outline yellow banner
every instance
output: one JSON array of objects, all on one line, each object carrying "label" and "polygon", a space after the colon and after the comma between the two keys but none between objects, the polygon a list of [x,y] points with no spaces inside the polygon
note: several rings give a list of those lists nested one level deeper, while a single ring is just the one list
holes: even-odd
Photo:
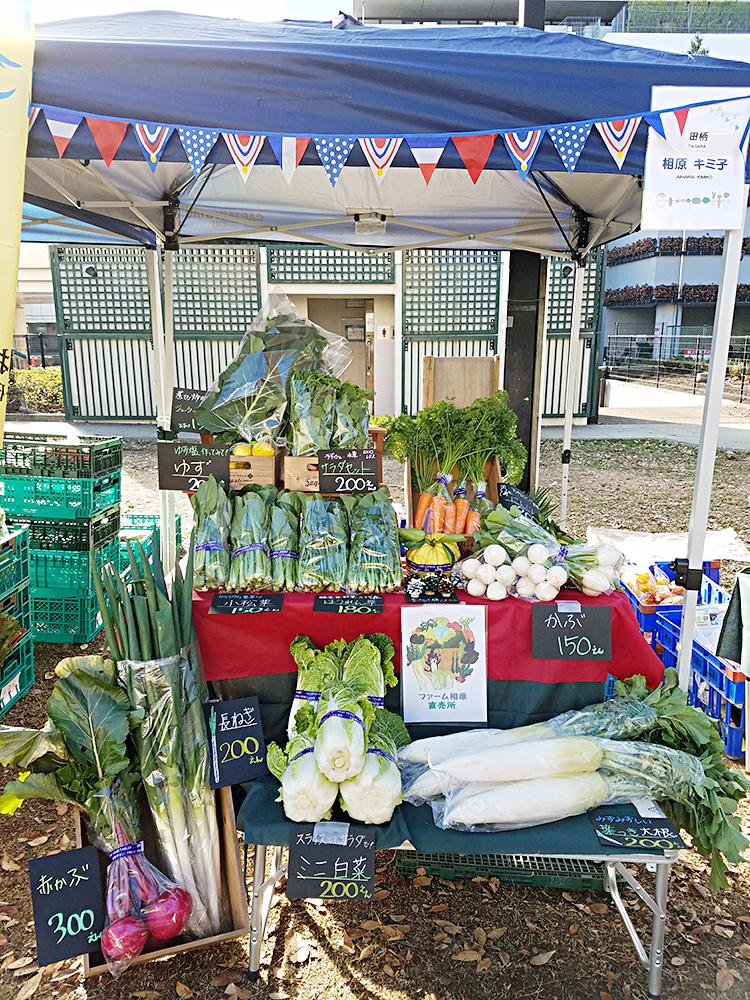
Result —
[{"label": "yellow banner", "polygon": [[1,0],[0,5],[0,382],[0,445],[2,439],[6,408],[15,316],[24,180],[34,48],[34,34],[30,0]]}]

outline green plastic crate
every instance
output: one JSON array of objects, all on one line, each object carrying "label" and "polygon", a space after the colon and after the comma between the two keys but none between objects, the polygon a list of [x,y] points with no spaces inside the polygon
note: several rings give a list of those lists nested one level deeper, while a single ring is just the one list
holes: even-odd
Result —
[{"label": "green plastic crate", "polygon": [[32,552],[38,550],[87,552],[92,549],[108,544],[117,538],[120,527],[120,509],[118,505],[102,511],[89,519],[59,520],[48,518],[33,518],[20,516],[9,517],[7,521],[15,527],[25,526],[28,530],[30,548]]},{"label": "green plastic crate", "polygon": [[[30,568],[30,586],[33,597],[49,596],[88,595],[94,593],[94,580],[90,569],[89,552],[69,552],[58,550],[36,550],[31,553]],[[101,573],[102,564],[110,561],[117,567],[120,543],[116,540],[95,550],[96,566]]]},{"label": "green plastic crate", "polygon": [[23,697],[30,691],[34,683],[34,668],[33,645],[31,638],[26,636],[5,659],[0,676],[0,718],[6,715],[9,710]]},{"label": "green plastic crate", "polygon": [[[154,547],[160,546],[160,514],[138,514],[122,513],[119,537],[120,544],[119,557],[119,566],[121,573],[129,573],[128,542],[133,543],[139,540],[150,560]],[[178,552],[181,544],[181,516],[177,512],[175,519],[176,545]]]},{"label": "green plastic crate", "polygon": [[15,618],[24,629],[30,630],[30,600],[28,583],[25,583],[13,592],[0,600],[0,613],[7,614]]},{"label": "green plastic crate", "polygon": [[577,859],[553,857],[502,854],[426,854],[413,851],[398,850],[396,854],[396,871],[407,877],[413,877],[418,869],[424,869],[428,875],[447,879],[451,881],[466,881],[477,877],[496,878],[502,882],[531,885],[552,888],[569,888],[594,891],[605,891],[606,870],[603,863]]},{"label": "green plastic crate", "polygon": [[95,594],[80,596],[50,596],[31,594],[31,621],[34,640],[38,642],[57,643],[85,643],[94,638],[102,628],[102,624]]},{"label": "green plastic crate", "polygon": [[40,516],[44,518],[90,518],[95,514],[119,503],[121,496],[121,472],[116,472],[89,479],[41,478],[26,476],[5,476],[0,479],[0,506],[10,515]]},{"label": "green plastic crate", "polygon": [[29,537],[27,528],[14,528],[6,539],[0,542],[0,598],[4,597],[15,590],[29,579]]},{"label": "green plastic crate", "polygon": [[67,441],[64,436],[46,435],[6,435],[0,453],[0,475],[75,479],[96,478],[122,468],[122,440],[118,438],[81,437],[75,444]]}]

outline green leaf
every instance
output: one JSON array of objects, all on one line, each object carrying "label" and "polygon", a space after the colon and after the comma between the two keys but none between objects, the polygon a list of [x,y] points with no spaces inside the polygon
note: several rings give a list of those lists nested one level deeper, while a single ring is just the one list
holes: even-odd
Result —
[{"label": "green leaf", "polygon": [[0,764],[7,766],[11,765],[24,769],[48,755],[51,760],[61,762],[70,758],[61,734],[49,720],[41,730],[17,727],[0,726]]},{"label": "green leaf", "polygon": [[65,790],[59,785],[56,775],[51,773],[28,773],[24,779],[9,782],[0,798],[0,815],[13,815],[25,800],[33,798],[64,802],[75,805],[84,805],[80,801],[69,796]]}]

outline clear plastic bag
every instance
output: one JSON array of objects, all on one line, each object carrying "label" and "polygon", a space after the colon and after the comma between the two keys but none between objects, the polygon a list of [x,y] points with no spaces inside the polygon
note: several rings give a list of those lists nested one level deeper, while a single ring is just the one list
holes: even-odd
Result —
[{"label": "clear plastic bag", "polygon": [[296,588],[298,579],[299,547],[299,514],[301,503],[299,493],[281,493],[270,511],[269,538],[269,555],[271,575],[271,589],[277,591],[283,590],[292,591]]},{"label": "clear plastic bag", "polygon": [[349,525],[346,509],[343,502],[337,499],[330,499],[317,495],[310,495],[304,500],[301,514],[298,577],[298,589],[317,592],[325,590],[342,591],[346,583],[348,559]]},{"label": "clear plastic bag", "polygon": [[336,400],[335,426],[331,444],[332,448],[346,448],[363,449],[368,446],[370,413],[369,402],[372,397],[372,393],[350,382],[344,382],[339,387]]},{"label": "clear plastic bag", "polygon": [[289,378],[289,405],[288,438],[290,451],[293,456],[315,455],[318,451],[329,447],[333,437],[336,419],[336,398],[339,385],[337,380],[318,371],[295,371]]},{"label": "clear plastic bag", "polygon": [[227,547],[232,509],[228,498],[222,486],[211,476],[208,480],[201,484],[191,500],[196,522],[194,534],[194,586],[196,590],[212,590],[224,588],[229,580],[230,562],[230,555]]},{"label": "clear plastic bag", "polygon": [[230,538],[232,551],[228,585],[228,589],[235,592],[262,590],[268,589],[271,584],[271,568],[268,551],[269,509],[262,496],[258,493],[250,491],[234,498]]}]

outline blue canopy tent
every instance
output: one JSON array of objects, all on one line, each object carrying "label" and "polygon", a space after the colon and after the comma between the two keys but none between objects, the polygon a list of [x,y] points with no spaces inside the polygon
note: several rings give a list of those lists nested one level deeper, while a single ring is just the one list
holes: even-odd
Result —
[{"label": "blue canopy tent", "polygon": [[[42,26],[37,37],[25,189],[27,202],[84,221],[166,249],[164,331],[161,327],[160,286],[155,258],[151,269],[159,423],[168,426],[173,370],[171,347],[171,251],[182,243],[219,239],[304,240],[336,246],[396,250],[426,246],[517,249],[567,257],[581,266],[589,249],[638,229],[648,128],[660,130],[675,107],[652,110],[652,86],[731,88],[750,95],[750,64],[664,53],[512,27],[372,28],[342,19],[338,25],[262,24],[153,12],[65,21]],[[726,239],[689,544],[690,566],[701,563],[742,237],[737,228]],[[687,684],[696,595],[692,590],[686,603],[680,671]],[[570,447],[574,388],[578,384],[579,351],[570,350],[564,450]],[[578,347],[584,270],[578,265],[573,308],[572,345]],[[563,464],[563,513],[567,502],[567,464]]]}]

